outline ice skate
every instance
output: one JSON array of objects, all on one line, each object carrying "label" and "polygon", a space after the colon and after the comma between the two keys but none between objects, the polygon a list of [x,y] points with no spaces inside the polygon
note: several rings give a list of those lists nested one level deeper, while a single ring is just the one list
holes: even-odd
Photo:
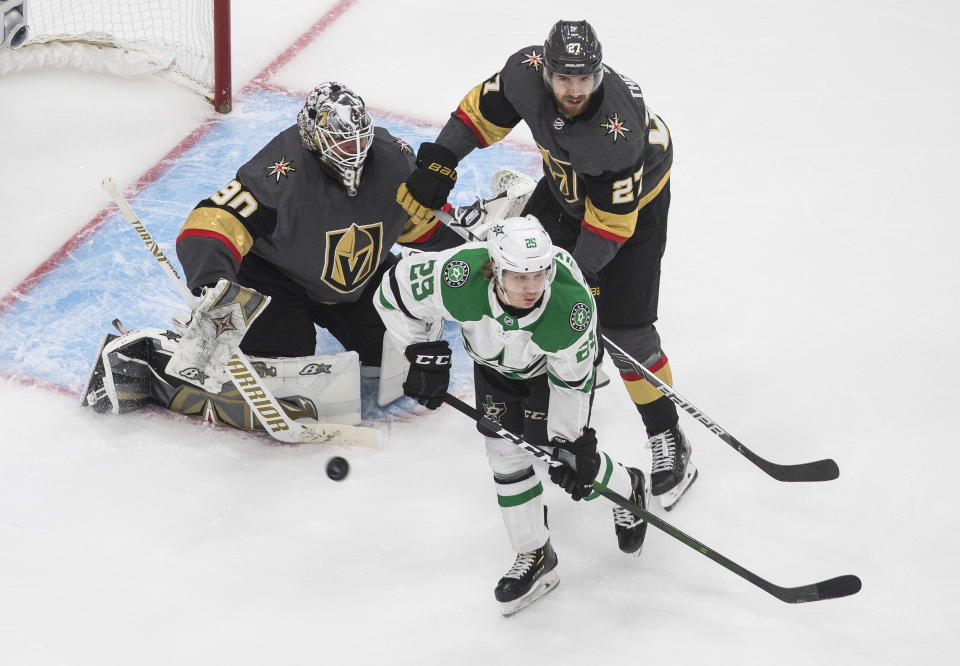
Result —
[{"label": "ice skate", "polygon": [[[614,506],[613,511],[615,530],[620,550],[625,553],[639,557],[642,547],[647,527],[647,522],[629,511],[618,506]],[[641,471],[634,468],[628,468],[628,472],[631,478],[633,488],[629,499],[645,509],[649,506],[650,490]]]},{"label": "ice skate", "polygon": [[650,437],[648,444],[652,451],[652,470],[651,474],[652,494],[658,498],[662,509],[669,511],[674,507],[697,478],[698,472],[691,459],[692,447],[678,425]]},{"label": "ice skate", "polygon": [[513,565],[498,583],[495,589],[495,597],[501,605],[501,611],[504,616],[510,616],[528,606],[555,588],[560,581],[556,568],[558,561],[556,554],[548,538],[543,547],[530,552],[519,553]]}]

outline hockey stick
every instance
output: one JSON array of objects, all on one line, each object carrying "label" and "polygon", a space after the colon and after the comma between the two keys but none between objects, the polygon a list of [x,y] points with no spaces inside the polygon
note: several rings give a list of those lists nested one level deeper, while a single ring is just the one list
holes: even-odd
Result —
[{"label": "hockey stick", "polygon": [[[769,582],[715,551],[639,506],[595,481],[594,490],[607,499],[651,524],[768,593],[787,603],[804,603],[853,595],[861,589],[861,581],[856,575],[844,575],[816,583],[795,587],[783,587]],[[484,427],[521,448],[551,467],[562,466],[562,462],[554,459],[543,450],[504,428],[454,396],[448,393],[444,397],[445,402]]]},{"label": "hockey stick", "polygon": [[[774,463],[763,458],[749,449],[698,408],[609,339],[606,335],[600,335],[611,357],[632,368],[636,374],[643,376],[649,382],[662,394],[693,417],[721,439],[774,479],[785,482],[810,482],[829,481],[839,477],[839,467],[833,459],[826,459],[789,465]],[[444,210],[436,210],[435,214],[441,222],[469,240],[478,241],[480,240],[473,232]]]},{"label": "hockey stick", "polygon": [[[372,428],[335,424],[318,423],[306,425],[297,422],[289,417],[266,386],[261,383],[259,375],[245,355],[240,352],[232,356],[227,366],[233,382],[243,398],[269,435],[275,439],[289,443],[329,443],[353,446],[377,447],[378,432]],[[160,265],[166,275],[174,284],[187,306],[192,310],[198,305],[196,299],[111,178],[106,176],[100,185],[109,194],[120,211],[140,237],[147,249]]]},{"label": "hockey stick", "polygon": [[839,467],[833,459],[825,459],[803,463],[785,465],[769,461],[750,450],[713,420],[612,341],[605,335],[601,335],[606,348],[612,358],[629,367],[637,374],[642,376],[662,394],[690,415],[725,442],[774,479],[785,482],[808,482],[829,481],[839,477]]}]

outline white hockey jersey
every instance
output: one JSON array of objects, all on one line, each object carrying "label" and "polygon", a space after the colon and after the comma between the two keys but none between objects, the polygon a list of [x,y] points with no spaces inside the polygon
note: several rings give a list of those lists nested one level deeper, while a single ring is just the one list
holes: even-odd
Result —
[{"label": "white hockey jersey", "polygon": [[489,367],[512,379],[526,379],[546,374],[550,392],[547,426],[548,437],[561,436],[572,441],[579,437],[589,420],[591,394],[593,389],[597,351],[595,306],[591,293],[575,263],[567,252],[557,249],[554,261],[555,275],[534,311],[518,318],[505,311],[496,296],[493,281],[484,275],[483,269],[490,256],[484,243],[470,243],[446,251],[418,253],[403,259],[385,275],[374,301],[390,335],[402,350],[411,344],[436,340],[442,335],[442,320],[458,321],[466,350],[475,362]]}]

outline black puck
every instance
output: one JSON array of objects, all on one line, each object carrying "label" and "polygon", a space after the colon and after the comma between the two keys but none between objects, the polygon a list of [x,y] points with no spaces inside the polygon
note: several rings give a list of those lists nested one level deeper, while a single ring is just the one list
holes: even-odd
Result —
[{"label": "black puck", "polygon": [[326,472],[329,478],[335,481],[341,481],[346,477],[349,471],[349,462],[344,458],[339,456],[335,456],[328,461],[326,468]]}]

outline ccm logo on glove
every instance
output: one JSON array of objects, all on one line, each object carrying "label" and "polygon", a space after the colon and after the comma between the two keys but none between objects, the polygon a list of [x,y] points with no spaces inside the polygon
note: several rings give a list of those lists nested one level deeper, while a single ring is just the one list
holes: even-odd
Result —
[{"label": "ccm logo on glove", "polygon": [[451,365],[451,351],[448,343],[444,340],[411,344],[405,349],[405,356],[411,365],[403,386],[404,393],[429,409],[436,409],[443,404],[443,400],[448,388]]},{"label": "ccm logo on glove", "polygon": [[437,366],[450,365],[450,361],[451,357],[450,354],[442,355],[427,355],[417,354],[416,358],[413,362],[418,365],[433,366]]}]

